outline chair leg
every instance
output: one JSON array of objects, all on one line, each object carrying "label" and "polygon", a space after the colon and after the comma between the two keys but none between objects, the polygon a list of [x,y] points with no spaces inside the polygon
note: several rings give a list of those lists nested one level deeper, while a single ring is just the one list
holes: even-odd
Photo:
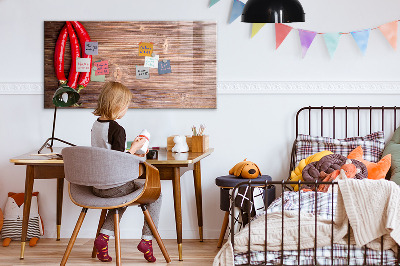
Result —
[{"label": "chair leg", "polygon": [[82,208],[82,210],[75,227],[69,242],[63,257],[61,262],[60,265],[63,266],[65,265],[71,252],[73,246],[78,234],[84,219],[88,209],[86,208]]},{"label": "chair leg", "polygon": [[217,246],[217,248],[221,248],[223,240],[224,240],[224,238],[228,224],[229,220],[229,211],[226,211],[225,214],[223,222],[221,229],[219,240]]},{"label": "chair leg", "polygon": [[116,265],[119,266],[121,265],[121,254],[120,239],[120,235],[119,218],[119,214],[118,209],[115,209],[114,220],[114,225],[115,243],[116,261]]},{"label": "chair leg", "polygon": [[[97,238],[103,225],[105,221],[105,218],[107,213],[107,209],[102,209],[101,215],[99,221],[98,227],[96,235],[96,236],[95,240]],[[92,257],[92,258],[96,258],[97,252],[97,251],[94,245],[93,244]]]},{"label": "chair leg", "polygon": [[170,263],[171,261],[171,260],[167,251],[164,245],[156,227],[152,219],[150,214],[145,205],[140,205],[144,214],[145,219],[149,226],[151,230],[153,235],[155,238],[164,257],[167,263]]}]

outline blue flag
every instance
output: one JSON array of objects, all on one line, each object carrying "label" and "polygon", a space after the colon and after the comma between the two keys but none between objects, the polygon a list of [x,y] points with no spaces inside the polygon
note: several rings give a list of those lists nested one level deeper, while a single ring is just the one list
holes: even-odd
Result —
[{"label": "blue flag", "polygon": [[240,16],[241,16],[243,9],[245,5],[244,3],[238,0],[233,0],[233,4],[231,14],[229,21],[229,23],[231,23],[235,20]]},{"label": "blue flag", "polygon": [[357,44],[361,51],[363,55],[365,54],[368,44],[369,37],[370,33],[370,29],[365,29],[367,30],[357,31],[351,32],[352,35]]}]

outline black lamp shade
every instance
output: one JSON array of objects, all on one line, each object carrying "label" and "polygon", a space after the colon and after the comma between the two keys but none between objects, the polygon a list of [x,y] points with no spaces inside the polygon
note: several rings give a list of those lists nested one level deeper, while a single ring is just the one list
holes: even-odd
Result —
[{"label": "black lamp shade", "polygon": [[78,101],[80,97],[79,93],[74,89],[69,87],[66,85],[61,85],[56,91],[54,94],[53,99],[53,104],[58,107],[66,107],[71,106],[78,102]]},{"label": "black lamp shade", "polygon": [[241,21],[249,23],[280,23],[301,22],[305,22],[305,16],[303,8],[301,4],[298,0],[249,0],[245,5],[242,13],[242,17]]}]

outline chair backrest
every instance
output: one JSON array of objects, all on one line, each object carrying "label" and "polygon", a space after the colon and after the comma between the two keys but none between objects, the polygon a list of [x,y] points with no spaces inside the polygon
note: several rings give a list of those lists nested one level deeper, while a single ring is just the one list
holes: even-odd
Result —
[{"label": "chair backrest", "polygon": [[65,179],[72,183],[80,185],[101,187],[104,186],[116,186],[120,185],[139,177],[139,163],[145,161],[142,158],[126,153],[118,151],[110,150],[104,148],[90,147],[77,146],[73,147],[63,148],[62,153],[64,164]]}]

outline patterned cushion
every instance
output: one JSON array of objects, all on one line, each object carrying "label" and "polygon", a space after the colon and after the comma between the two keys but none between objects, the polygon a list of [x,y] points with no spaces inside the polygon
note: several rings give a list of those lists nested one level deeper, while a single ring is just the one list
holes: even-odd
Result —
[{"label": "patterned cushion", "polygon": [[297,165],[303,159],[318,152],[325,150],[328,150],[334,153],[339,154],[346,156],[354,149],[358,146],[361,146],[364,151],[364,159],[368,161],[375,162],[379,161],[381,157],[384,147],[384,135],[383,131],[379,131],[370,134],[363,137],[354,137],[342,139],[335,139],[327,137],[314,136],[299,134],[296,140],[295,154],[295,164]]}]

